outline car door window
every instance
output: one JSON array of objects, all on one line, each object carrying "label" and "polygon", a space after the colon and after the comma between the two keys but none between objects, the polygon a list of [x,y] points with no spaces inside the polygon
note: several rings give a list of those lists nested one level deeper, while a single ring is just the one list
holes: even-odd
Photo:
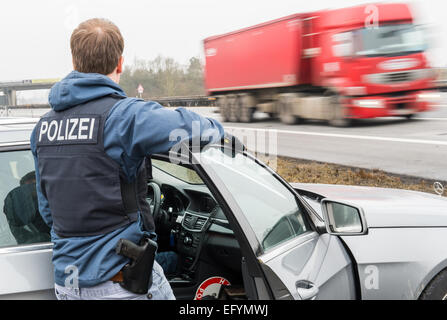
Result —
[{"label": "car door window", "polygon": [[242,154],[237,154],[233,157],[220,149],[212,147],[205,149],[201,155],[201,160],[207,163],[223,182],[245,215],[264,251],[274,247],[285,241],[307,232],[310,228],[302,209],[293,193],[268,170],[252,159]]},{"label": "car door window", "polygon": [[0,208],[2,208],[0,215],[0,247],[46,242],[50,241],[50,229],[45,223],[41,217],[38,208],[36,189],[36,180],[33,156],[29,150],[16,151],[0,152]]}]

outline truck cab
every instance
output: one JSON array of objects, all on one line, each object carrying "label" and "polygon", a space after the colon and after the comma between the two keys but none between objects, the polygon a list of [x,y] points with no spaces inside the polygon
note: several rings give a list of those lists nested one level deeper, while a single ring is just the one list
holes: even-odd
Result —
[{"label": "truck cab", "polygon": [[206,61],[205,72],[205,85],[209,95],[216,96],[223,121],[252,122],[254,111],[261,111],[273,116],[278,115],[283,123],[292,124],[304,119],[324,120],[335,126],[347,126],[355,119],[395,116],[410,118],[419,112],[429,111],[440,96],[435,90],[436,72],[430,66],[426,55],[427,45],[424,28],[416,24],[408,4],[362,4],[355,7],[295,14],[239,30],[205,39],[204,44]]},{"label": "truck cab", "polygon": [[401,115],[409,117],[418,112],[427,111],[437,95],[426,91],[432,88],[435,74],[430,66],[425,53],[427,46],[423,27],[415,24],[409,6],[405,4],[380,4],[333,10],[327,10],[313,16],[311,42],[318,45],[320,54],[310,58],[312,66],[311,81],[313,85],[324,87],[343,97],[346,116],[352,118],[368,118]]}]

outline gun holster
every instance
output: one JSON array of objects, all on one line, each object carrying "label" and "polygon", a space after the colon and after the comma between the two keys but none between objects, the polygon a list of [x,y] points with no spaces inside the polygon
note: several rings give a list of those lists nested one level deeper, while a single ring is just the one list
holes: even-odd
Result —
[{"label": "gun holster", "polygon": [[116,247],[116,253],[131,259],[131,262],[125,265],[122,270],[123,274],[123,282],[119,284],[127,290],[137,294],[146,294],[151,286],[152,284],[152,272],[155,256],[157,249],[157,243],[148,238],[145,237],[141,239],[139,246],[126,239],[120,239]]}]

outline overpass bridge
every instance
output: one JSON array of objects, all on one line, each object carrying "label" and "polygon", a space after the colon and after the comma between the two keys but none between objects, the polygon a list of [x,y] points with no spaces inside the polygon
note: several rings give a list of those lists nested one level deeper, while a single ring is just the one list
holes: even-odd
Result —
[{"label": "overpass bridge", "polygon": [[8,81],[4,82],[0,82],[0,105],[7,106],[17,106],[16,92],[19,91],[34,90],[49,89],[57,82],[61,79],[36,79],[34,80]]},{"label": "overpass bridge", "polygon": [[[7,108],[13,108],[17,107],[16,91],[49,89],[57,82],[62,79],[37,79],[35,80],[30,80],[12,81],[0,82],[0,106]],[[202,95],[196,95],[194,96],[185,96],[163,97],[154,97],[149,99],[155,101],[156,101],[165,106],[171,107],[182,106],[190,107],[195,106],[213,106],[216,98]],[[22,107],[33,107],[30,105],[28,106],[19,106]]]}]

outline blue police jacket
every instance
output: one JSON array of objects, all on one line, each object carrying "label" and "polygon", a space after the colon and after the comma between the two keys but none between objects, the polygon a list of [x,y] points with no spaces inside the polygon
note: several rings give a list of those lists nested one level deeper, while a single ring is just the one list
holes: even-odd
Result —
[{"label": "blue police jacket", "polygon": [[[49,102],[54,112],[61,112],[96,99],[112,95],[124,97],[114,104],[105,120],[103,136],[104,151],[112,160],[116,162],[129,181],[134,181],[145,157],[154,154],[168,152],[178,141],[169,137],[173,131],[180,129],[183,134],[182,138],[195,139],[202,139],[192,134],[202,134],[206,135],[205,139],[220,140],[224,135],[223,127],[219,122],[213,119],[206,118],[182,108],[170,110],[154,102],[146,102],[142,100],[133,98],[127,98],[121,87],[106,76],[99,74],[89,74],[73,71],[66,78],[54,85],[49,94]],[[98,234],[90,236],[59,237],[53,229],[53,221],[49,203],[40,186],[39,163],[36,144],[36,127],[31,136],[31,149],[34,156],[36,171],[36,181],[37,195],[40,213],[45,222],[51,227],[51,236],[53,244],[53,259],[55,282],[59,285],[74,284],[66,281],[73,281],[73,271],[77,271],[76,280],[80,288],[94,286],[110,279],[128,262],[127,258],[115,254],[115,246],[119,239],[124,238],[137,243],[145,233],[140,213],[135,222],[103,234]],[[193,130],[194,126],[199,126],[200,130]]]}]

